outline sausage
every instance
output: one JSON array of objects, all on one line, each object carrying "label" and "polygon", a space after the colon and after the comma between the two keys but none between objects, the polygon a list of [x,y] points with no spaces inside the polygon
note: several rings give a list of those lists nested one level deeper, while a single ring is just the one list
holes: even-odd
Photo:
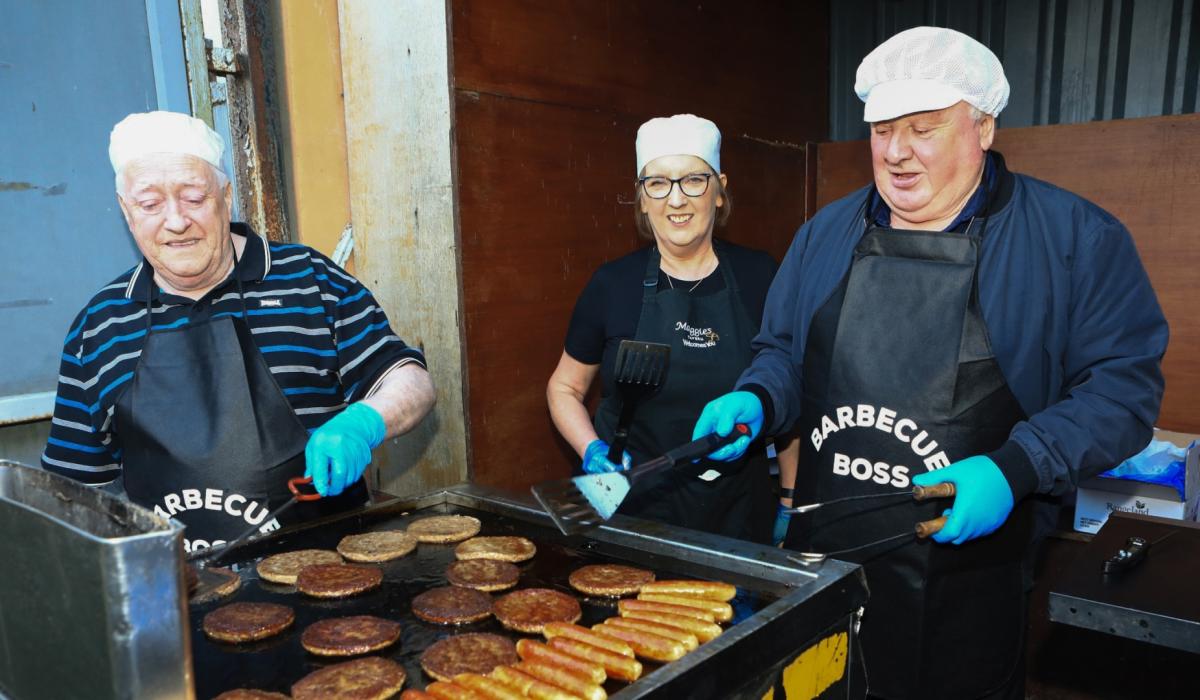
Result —
[{"label": "sausage", "polygon": [[679,659],[686,654],[687,650],[683,643],[676,640],[630,628],[618,627],[602,623],[592,627],[593,631],[628,643],[638,655],[654,661],[667,662]]},{"label": "sausage", "polygon": [[727,602],[736,596],[736,587],[728,583],[697,580],[661,580],[644,584],[639,591],[647,593],[690,596],[704,598],[723,602]]},{"label": "sausage", "polygon": [[634,651],[629,645],[619,640],[599,635],[586,628],[572,623],[558,622],[549,622],[544,626],[543,633],[548,640],[557,637],[565,637],[618,654],[631,658],[635,656]]},{"label": "sausage", "polygon": [[716,622],[727,622],[733,619],[733,612],[731,604],[709,599],[676,595],[653,593],[641,593],[636,597],[640,600],[665,603],[708,610],[714,614]]},{"label": "sausage", "polygon": [[475,691],[452,682],[442,681],[436,681],[426,686],[426,693],[432,696],[438,700],[490,700],[485,696],[480,694]]},{"label": "sausage", "polygon": [[695,635],[702,642],[710,641],[720,635],[723,631],[721,627],[713,623],[668,613],[660,613],[649,611],[634,610],[627,613],[626,618],[650,621],[681,629]]},{"label": "sausage", "polygon": [[508,666],[499,666],[494,669],[490,677],[518,690],[534,700],[579,700],[579,697]]},{"label": "sausage", "polygon": [[595,684],[603,684],[607,679],[607,675],[603,666],[598,663],[590,661],[550,647],[540,642],[528,639],[519,639],[516,644],[517,653],[524,660],[563,668]]},{"label": "sausage", "polygon": [[633,681],[638,679],[643,671],[642,664],[634,658],[614,653],[598,647],[573,639],[563,636],[549,639],[549,646],[576,657],[600,664],[605,670],[608,676],[627,681]]},{"label": "sausage", "polygon": [[497,680],[473,673],[463,673],[454,677],[454,682],[462,686],[470,689],[492,700],[524,700],[526,696],[521,692]]},{"label": "sausage", "polygon": [[523,661],[513,665],[515,669],[587,700],[607,700],[607,694],[602,687],[564,668],[543,663]]},{"label": "sausage", "polygon": [[650,620],[627,617],[611,618],[605,621],[606,624],[617,627],[641,631],[673,639],[682,643],[687,651],[695,650],[699,645],[699,637],[685,629]]},{"label": "sausage", "polygon": [[708,622],[714,622],[716,615],[712,611],[667,603],[634,599],[623,599],[618,602],[618,609],[621,616],[625,616],[630,610],[636,610],[666,613],[690,617]]}]

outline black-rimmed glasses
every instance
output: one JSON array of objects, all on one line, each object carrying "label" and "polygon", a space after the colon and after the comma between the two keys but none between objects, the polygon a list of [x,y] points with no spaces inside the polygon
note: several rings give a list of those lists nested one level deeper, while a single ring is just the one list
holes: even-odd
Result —
[{"label": "black-rimmed glasses", "polygon": [[637,180],[646,195],[653,199],[663,199],[668,197],[675,184],[679,185],[681,192],[688,197],[698,197],[704,195],[706,191],[713,173],[693,173],[677,178],[670,178],[659,176],[642,177]]}]

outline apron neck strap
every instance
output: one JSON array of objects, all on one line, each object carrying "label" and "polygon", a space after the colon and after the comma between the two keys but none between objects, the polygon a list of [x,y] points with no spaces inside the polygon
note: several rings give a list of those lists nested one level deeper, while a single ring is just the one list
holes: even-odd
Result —
[{"label": "apron neck strap", "polygon": [[[648,260],[643,280],[643,303],[655,296],[659,282],[661,256],[656,246],[652,246],[649,250]],[[712,242],[712,249],[718,261],[717,269],[721,271],[727,288],[736,294],[739,290],[730,266],[726,265],[722,252],[723,243],[714,238]]]},{"label": "apron neck strap", "polygon": [[[986,194],[981,211],[970,218],[963,233],[969,236],[978,227],[977,237],[982,240],[987,228],[987,223],[999,189],[999,182],[1000,174],[993,175],[995,182],[989,183],[987,165],[979,186],[985,188]],[[864,231],[869,229],[876,224],[874,214],[876,210],[883,202],[877,188],[872,185],[865,200],[862,205],[859,215],[864,223]],[[889,219],[888,225],[880,228],[891,228]]]},{"label": "apron neck strap", "polygon": [[656,246],[651,246],[648,252],[648,258],[643,280],[643,304],[652,299],[657,291],[659,276],[661,257]]},{"label": "apron neck strap", "polygon": [[238,268],[240,264],[240,261],[231,235],[230,242],[232,251],[234,258],[234,265],[231,274],[234,278],[238,292],[239,299],[242,311],[242,318],[249,326],[249,320],[244,291]]},{"label": "apron neck strap", "polygon": [[[242,311],[242,317],[248,325],[249,323],[248,311],[246,306],[244,290],[238,271],[240,260],[238,255],[231,236],[230,240],[231,248],[234,259],[234,264],[230,274],[234,277],[237,288]],[[151,275],[151,283],[147,285],[146,298],[146,335],[150,335],[152,328],[153,298],[153,289],[157,286],[153,279],[153,272]]]}]

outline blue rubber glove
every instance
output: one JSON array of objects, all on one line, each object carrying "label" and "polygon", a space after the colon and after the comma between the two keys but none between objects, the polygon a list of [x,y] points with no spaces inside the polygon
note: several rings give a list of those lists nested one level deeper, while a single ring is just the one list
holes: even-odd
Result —
[{"label": "blue rubber glove", "polygon": [[792,516],[788,507],[782,504],[778,504],[777,509],[777,514],[775,520],[772,539],[772,546],[780,546],[786,537]]},{"label": "blue rubber glove", "polygon": [[358,481],[371,460],[371,451],[383,441],[386,435],[386,427],[383,417],[372,406],[356,401],[312,433],[306,445],[306,476],[313,477],[313,486],[321,496],[336,496]]},{"label": "blue rubber glove", "polygon": [[997,529],[1006,521],[1014,505],[1012,490],[1003,474],[992,459],[980,455],[961,460],[941,469],[917,475],[912,480],[912,484],[927,487],[946,482],[954,483],[956,491],[953,507],[943,512],[948,518],[944,527],[931,537],[937,542],[959,545],[976,538],[988,535]]},{"label": "blue rubber glove", "polygon": [[585,473],[591,474],[612,472],[628,470],[631,466],[632,460],[630,455],[627,451],[623,452],[621,465],[617,465],[607,459],[610,446],[605,441],[597,439],[589,443],[582,458],[582,467]]},{"label": "blue rubber glove", "polygon": [[764,418],[762,402],[752,392],[736,391],[714,399],[706,405],[695,425],[692,439],[695,440],[715,432],[723,437],[729,435],[736,423],[744,423],[749,427],[750,433],[708,455],[709,459],[728,462],[736,460],[742,456],[751,442],[761,430]]}]

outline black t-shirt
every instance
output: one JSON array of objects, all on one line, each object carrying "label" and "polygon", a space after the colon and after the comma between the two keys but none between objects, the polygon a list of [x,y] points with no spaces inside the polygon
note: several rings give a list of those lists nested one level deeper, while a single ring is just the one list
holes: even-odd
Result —
[{"label": "black t-shirt", "polygon": [[[644,277],[649,256],[649,248],[644,248],[598,267],[580,295],[572,315],[565,342],[565,351],[574,359],[585,364],[600,364],[605,396],[611,391],[611,375],[617,349],[621,340],[633,338],[641,312]],[[757,333],[768,289],[779,266],[768,253],[721,241],[721,264],[731,264],[743,303]],[[671,288],[689,290],[696,296],[710,295],[724,289],[726,285],[720,269],[715,270],[692,289],[698,282],[670,279],[660,268],[658,292]]]}]

